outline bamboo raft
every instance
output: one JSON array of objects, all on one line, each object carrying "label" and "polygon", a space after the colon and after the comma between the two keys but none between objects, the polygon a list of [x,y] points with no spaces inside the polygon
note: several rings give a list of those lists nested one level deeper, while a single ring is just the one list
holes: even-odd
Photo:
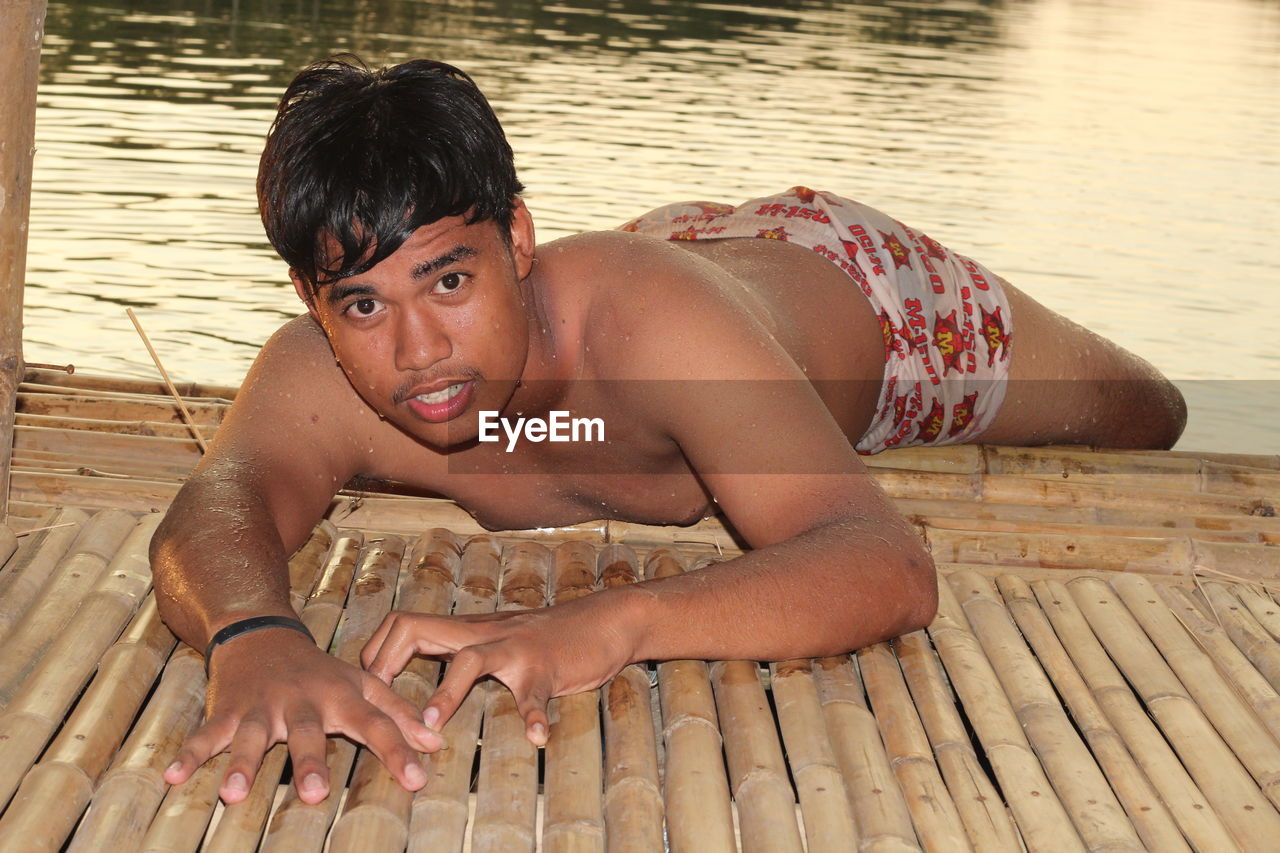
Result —
[{"label": "bamboo raft", "polygon": [[[402,790],[371,755],[340,737],[328,740],[333,796],[313,807],[296,799],[283,746],[272,750],[246,802],[225,808],[216,798],[225,755],[172,790],[160,778],[184,737],[200,721],[205,686],[200,655],[175,639],[157,617],[146,554],[150,533],[201,451],[176,406],[156,383],[28,370],[17,394],[7,525],[0,538],[0,850],[712,851],[977,850],[1274,850],[1280,829],[1280,457],[973,446],[888,452],[867,460],[875,477],[915,526],[939,564],[940,612],[927,629],[841,657],[781,662],[677,661],[628,667],[599,691],[554,700],[546,750],[530,746],[508,690],[493,682],[475,689],[444,730],[450,747],[425,759],[429,785],[415,796]],[[295,606],[321,645],[351,662],[389,608],[459,614],[544,606],[606,587],[688,570],[740,553],[732,532],[715,519],[684,529],[601,522],[551,530],[487,533],[449,501],[353,490],[342,494],[289,566]],[[192,385],[178,388],[200,432],[211,437],[236,390]],[[421,705],[440,678],[440,663],[416,659],[393,686]]]}]

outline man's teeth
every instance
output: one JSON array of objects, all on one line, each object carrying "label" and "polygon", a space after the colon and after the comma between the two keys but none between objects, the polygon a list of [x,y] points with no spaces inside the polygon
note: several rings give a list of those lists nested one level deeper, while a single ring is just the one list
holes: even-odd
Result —
[{"label": "man's teeth", "polygon": [[421,395],[414,398],[426,404],[433,405],[445,402],[458,394],[464,386],[466,382],[449,385],[448,387],[439,391]]}]

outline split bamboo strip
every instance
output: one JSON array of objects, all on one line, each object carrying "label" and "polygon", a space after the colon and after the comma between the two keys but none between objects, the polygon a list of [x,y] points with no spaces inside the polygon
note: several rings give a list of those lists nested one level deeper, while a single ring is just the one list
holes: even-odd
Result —
[{"label": "split bamboo strip", "polygon": [[[408,853],[460,853],[468,822],[470,778],[480,730],[481,720],[490,686],[482,682],[472,689],[442,730],[449,748],[437,752],[428,757],[426,769],[429,783],[414,796],[411,808],[408,845]],[[454,597],[454,614],[459,616],[494,612],[499,584],[501,548],[496,538],[488,535],[474,537],[467,542],[461,554]]]},{"label": "split bamboo strip", "polygon": [[[606,830],[605,840],[609,853],[643,853],[664,848],[664,817],[653,715],[650,710],[650,686],[645,666],[631,663],[609,682],[600,693],[604,748],[604,777],[603,813]],[[610,545],[602,548],[596,561],[601,584],[606,589],[637,582],[639,578],[638,558],[633,549],[624,545]]]},{"label": "split bamboo strip", "polygon": [[985,475],[981,482],[981,499],[1007,503],[1027,503],[1059,506],[1107,506],[1125,509],[1166,511],[1175,506],[1179,514],[1251,514],[1255,512],[1274,513],[1275,507],[1270,500],[1259,497],[1233,497],[1203,494],[1189,494],[1172,490],[1152,488],[1144,484],[1102,486],[1082,483],[1064,483],[1060,481],[1027,479],[1016,475]]},{"label": "split bamboo strip", "polygon": [[[57,394],[18,392],[17,410],[25,414],[54,415],[64,417],[92,417],[98,419],[128,421],[153,421],[183,425],[182,415],[171,399],[158,397],[152,398],[137,397],[133,398],[99,396],[90,394]],[[219,426],[228,406],[215,403],[193,403],[189,408],[194,421],[202,429]]]},{"label": "split bamboo strip", "polygon": [[[797,819],[796,798],[789,779],[776,724],[755,662],[742,660],[710,662],[709,668],[724,746],[730,784],[737,811],[743,853],[797,851],[803,850]],[[716,561],[703,559],[695,563],[692,572]]]},{"label": "split bamboo strip", "polygon": [[[1185,836],[1197,850],[1231,850],[1242,833],[1230,831],[1191,776],[1208,782],[1213,770],[1193,752],[1186,767],[1129,687],[1064,584],[1057,581],[1038,581],[1030,584],[1036,599],[1097,703],[1161,797]],[[1109,589],[1105,584],[1099,583],[1099,589]]]},{"label": "split bamboo strip", "polygon": [[1196,541],[1225,542],[1245,544],[1257,544],[1267,541],[1258,530],[1203,530],[1196,528],[1173,529],[1160,526],[1104,525],[1093,522],[1086,523],[1066,521],[1060,519],[1028,521],[1004,519],[937,516],[916,516],[910,519],[927,533],[933,530],[966,531],[974,533],[989,532],[1011,534],[1055,534],[1075,537],[1082,536],[1097,537],[1100,541],[1113,538],[1126,539],[1161,539],[1185,537]]},{"label": "split bamboo strip", "polygon": [[[1242,847],[1252,850],[1266,849],[1280,833],[1280,816],[1189,695],[1112,587],[1100,581],[1083,577],[1068,584],[1070,598],[1087,619],[1090,628],[1124,676],[1106,670],[1104,677],[1111,683],[1109,694],[1118,693],[1126,678],[1144,702],[1146,707],[1209,803]],[[1175,763],[1161,761],[1160,771],[1148,770],[1148,776],[1155,784],[1163,773],[1176,773]],[[1121,722],[1108,707],[1107,713],[1119,730]],[[1090,683],[1097,696],[1100,685]],[[1046,608],[1052,619],[1055,612]]]},{"label": "split bamboo strip", "polygon": [[[1092,750],[1144,844],[1150,849],[1164,851],[1190,850],[1173,817],[1087,687],[1036,601],[1028,583],[1013,575],[1004,575],[997,579],[998,587],[1023,636],[1034,650],[1036,659],[1045,670]],[[1213,839],[1216,849],[1228,849],[1234,845],[1225,831]]]},{"label": "split bamboo strip", "polygon": [[188,471],[200,461],[200,452],[195,442],[185,437],[181,438],[127,434],[41,426],[19,426],[15,429],[14,452],[36,452],[57,453],[77,457],[103,457],[134,462],[162,460],[175,467],[185,466]]},{"label": "split bamboo strip", "polygon": [[1094,452],[1108,455],[1117,453],[1138,456],[1165,456],[1179,458],[1199,459],[1269,469],[1280,469],[1280,455],[1270,454],[1242,454],[1226,452],[1186,451],[1128,450],[1106,448],[1093,448]]},{"label": "split bamboo strip", "polygon": [[[359,532],[344,531],[332,548],[323,573],[300,616],[321,648],[329,648],[337,628],[360,555],[363,538]],[[269,750],[263,760],[246,799],[223,810],[221,821],[206,845],[207,850],[234,850],[249,843],[256,844],[274,797],[287,757],[286,745],[278,744]],[[332,750],[336,741],[329,739],[327,746]]]},{"label": "split bamboo strip", "polygon": [[[477,853],[513,853],[520,850],[534,851],[536,843],[537,748],[525,737],[525,722],[509,689],[495,684],[489,693],[485,710],[483,731],[484,745],[480,760],[475,818],[472,830],[472,849]],[[538,608],[546,604],[548,566],[551,556],[547,547],[534,543],[508,545],[503,552],[503,569],[497,610],[509,612]]]},{"label": "split bamboo strip", "polygon": [[135,520],[131,514],[118,510],[102,510],[85,524],[65,557],[51,573],[40,591],[40,595],[4,637],[4,651],[0,658],[0,707],[8,706],[24,680],[37,665],[53,640],[69,622],[83,597],[96,586],[104,570],[134,526]]},{"label": "split bamboo strip", "polygon": [[868,709],[856,668],[848,654],[809,661],[794,661],[771,665],[771,686],[787,752],[789,766],[799,795],[808,850],[840,849],[857,843],[860,850],[920,850],[906,801],[898,787],[875,720]]},{"label": "split bamboo strip", "polygon": [[895,448],[867,457],[867,467],[871,467],[928,472],[965,474],[986,472],[986,464],[982,447],[978,445],[945,445],[947,446]]},{"label": "split bamboo strip", "polygon": [[39,524],[46,529],[29,534],[23,546],[5,566],[0,579],[0,643],[6,638],[12,626],[20,619],[79,534],[83,524],[88,521],[89,516],[80,509],[62,507],[48,510]]},{"label": "split bamboo strip", "polygon": [[[605,850],[604,819],[602,807],[602,769],[600,707],[600,691],[595,690],[552,699],[548,706],[549,731],[544,756],[544,817],[541,848],[548,853],[576,853],[581,850],[601,853]],[[591,546],[581,542],[567,542],[555,547],[549,584],[554,604],[564,604],[591,594],[596,588],[596,553]]]},{"label": "split bamboo strip", "polygon": [[[391,608],[404,548],[403,542],[394,536],[367,540],[355,566],[346,606],[333,639],[332,656],[358,668],[360,651]],[[265,771],[258,774],[246,800],[227,807],[206,848],[211,853],[231,853],[259,843],[281,778],[278,767],[267,775]],[[276,812],[270,844],[286,841],[284,832],[274,830],[276,825],[289,826],[286,849],[320,851],[338,808],[340,797],[332,793],[318,804],[308,804],[298,799],[296,785],[289,785]],[[357,747],[354,742],[342,737],[330,737],[326,743],[326,760],[332,792],[343,789],[350,775]],[[287,744],[278,744],[270,751],[279,755],[281,763],[287,754]]]},{"label": "split bamboo strip", "polygon": [[200,654],[184,645],[175,652],[165,669],[159,685],[139,720],[94,793],[88,810],[70,842],[67,853],[94,853],[105,850],[130,850],[137,847],[162,800],[166,787],[161,775],[173,760],[186,737],[199,722],[204,696],[203,660]]},{"label": "split bamboo strip", "polygon": [[[225,751],[206,762],[184,784],[169,788],[141,844],[141,849],[150,853],[192,853],[203,837],[218,802],[219,791],[230,757]],[[301,611],[319,576],[323,574],[330,553],[338,535],[331,525],[323,522],[313,530],[311,537],[289,560],[290,600],[295,611]]]},{"label": "split bamboo strip", "polygon": [[1280,495],[1280,472],[1203,460],[1200,464],[1201,470],[1201,490],[1207,493],[1250,496],[1257,495]]},{"label": "split bamboo strip", "polygon": [[[893,501],[900,513],[914,521],[936,518],[948,518],[1019,522],[1031,524],[1046,522],[1093,524],[1099,521],[1099,512],[1096,507],[1080,506],[1063,507],[990,502],[975,499],[965,500],[950,500],[934,498],[902,497]],[[1146,519],[1154,514],[1143,514]]]},{"label": "split bamboo strip", "polygon": [[18,544],[18,538],[15,532],[6,524],[0,524],[0,567],[4,566],[17,550]]},{"label": "split bamboo strip", "polygon": [[1174,616],[1178,619],[1226,677],[1239,696],[1254,712],[1273,737],[1280,740],[1280,695],[1227,635],[1224,626],[1208,621],[1199,604],[1187,591],[1180,589],[1159,588],[1158,593]]},{"label": "split bamboo strip", "polygon": [[1117,476],[1142,476],[1152,487],[1191,492],[1199,490],[1200,461],[1196,459],[1173,457],[1165,455],[1144,455],[1121,453],[1101,455],[1087,448],[984,446],[988,474],[1004,474],[1030,476],[1043,476],[1109,485],[1116,481]]},{"label": "split bamboo strip", "polygon": [[[663,793],[667,818],[667,837],[672,853],[731,853],[737,849],[722,747],[721,733],[706,662],[697,660],[678,660],[658,663],[658,681],[665,750]],[[672,549],[657,549],[649,554],[644,564],[645,578],[663,578],[683,573],[684,567],[680,554]]]},{"label": "split bamboo strip", "polygon": [[183,420],[190,429],[202,452],[207,452],[208,448],[205,440],[201,432],[183,399],[176,389],[153,346],[137,318],[132,308],[126,308],[126,313],[142,340],[157,369],[160,373],[163,381],[179,410]]},{"label": "split bamboo strip", "polygon": [[[141,379],[119,376],[105,376],[81,373],[70,374],[60,371],[37,369],[28,366],[24,376],[24,384],[28,383],[61,388],[73,388],[85,390],[120,391],[158,396],[164,394],[166,390],[161,382],[151,379]],[[175,386],[184,398],[221,400],[230,403],[238,392],[238,387],[192,382],[178,382]]]},{"label": "split bamboo strip", "polygon": [[[903,795],[921,845],[930,853],[941,851],[968,851],[973,849],[954,801],[943,780],[924,729],[907,689],[901,670],[888,643],[878,643],[860,650],[857,656],[861,675],[897,784]],[[999,850],[996,838],[985,838],[984,850]],[[829,724],[828,729],[835,738],[837,727]]]},{"label": "split bamboo strip", "polygon": [[183,480],[190,472],[190,466],[171,465],[159,459],[142,461],[117,459],[108,457],[73,456],[35,451],[15,451],[11,457],[12,468],[37,473],[58,473],[92,477],[125,478],[135,476],[157,479]]},{"label": "split bamboo strip", "polygon": [[[14,797],[12,804],[0,820],[0,849],[14,849],[20,844],[31,850],[59,851],[88,804],[95,785],[115,753],[176,642],[160,620],[154,598],[149,596],[119,640],[105,653],[93,680],[37,766],[30,766],[47,742],[47,734],[7,738],[0,747],[0,811]],[[44,733],[52,732],[53,726],[45,725]]]},{"label": "split bamboo strip", "polygon": [[1236,594],[1258,623],[1274,638],[1280,640],[1280,607],[1274,599],[1262,590],[1246,584],[1237,584],[1234,590]]},{"label": "split bamboo strip", "polygon": [[[412,794],[405,790],[371,751],[362,748],[357,759],[342,814],[335,823],[329,846],[329,851],[404,850],[407,844]],[[395,604],[398,611],[447,615],[452,605],[460,553],[459,542],[450,531],[438,528],[425,533],[414,542],[400,575]],[[440,669],[439,661],[416,657],[393,682],[393,689],[420,710],[436,687]]]},{"label": "split bamboo strip", "polygon": [[165,482],[135,478],[100,478],[16,471],[11,476],[10,499],[45,505],[66,505],[90,508],[117,508],[137,513],[155,513],[165,511],[180,487],[176,482]]},{"label": "split bamboo strip", "polygon": [[1084,844],[1030,746],[1007,696],[1000,689],[998,677],[979,645],[948,583],[939,582],[939,612],[928,629],[958,696],[995,772],[1028,849],[1033,852],[1046,851],[1085,850]]},{"label": "split bamboo strip", "polygon": [[1023,849],[1018,833],[1002,803],[1002,799],[978,760],[940,663],[925,631],[915,631],[895,639],[892,644],[915,705],[930,741],[946,786],[954,801],[970,842],[975,850],[1019,851]]},{"label": "split bamboo strip", "polygon": [[[1252,663],[1273,689],[1280,690],[1280,645],[1255,618],[1249,609],[1226,585],[1208,581],[1201,586],[1213,612],[1234,644]],[[1248,588],[1242,585],[1235,585],[1235,593],[1242,594]]]},{"label": "split bamboo strip", "polygon": [[948,579],[1017,716],[1020,724],[1087,848],[1138,851],[1143,847],[1136,831],[1109,786],[1108,781],[1060,705],[1049,680],[1028,649],[990,581],[971,572],[959,572]]},{"label": "split bamboo strip", "polygon": [[[184,425],[139,420],[125,421],[26,413],[17,413],[15,417],[15,441],[27,430],[53,430],[65,434],[68,448],[78,442],[92,443],[99,436],[127,438],[175,440],[191,441],[188,428]],[[211,425],[206,435],[212,438],[217,432]]]},{"label": "split bamboo strip", "polygon": [[[1280,745],[1241,696],[1239,682],[1228,681],[1160,599],[1155,589],[1140,576],[1114,577],[1112,583],[1127,607],[1154,643],[1195,702],[1239,758],[1273,804],[1280,805]],[[1269,691],[1269,687],[1242,658],[1241,663],[1257,677],[1259,690]]]}]

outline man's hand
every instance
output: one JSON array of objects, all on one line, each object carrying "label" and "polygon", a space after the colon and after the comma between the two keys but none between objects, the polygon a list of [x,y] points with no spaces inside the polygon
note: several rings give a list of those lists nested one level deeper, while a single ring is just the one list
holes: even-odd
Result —
[{"label": "man's hand", "polygon": [[245,800],[268,748],[277,743],[287,743],[299,796],[305,803],[317,803],[329,795],[325,735],[342,734],[368,747],[407,790],[418,790],[427,782],[416,751],[433,752],[441,748],[442,739],[421,722],[417,710],[380,680],[323,652],[305,637],[289,630],[264,630],[240,637],[215,651],[207,696],[205,724],[189,737],[163,778],[170,784],[182,784],[205,761],[227,749],[231,756],[219,794],[230,805]]},{"label": "man's hand", "polygon": [[460,616],[442,616],[396,612],[388,614],[361,653],[361,661],[370,674],[388,685],[416,653],[451,660],[443,679],[424,710],[423,718],[428,726],[441,727],[452,717],[476,681],[489,674],[510,688],[526,727],[526,737],[536,745],[545,745],[548,730],[547,703],[553,698],[598,688],[631,662],[635,641],[620,608],[627,600],[611,591],[539,610]]}]

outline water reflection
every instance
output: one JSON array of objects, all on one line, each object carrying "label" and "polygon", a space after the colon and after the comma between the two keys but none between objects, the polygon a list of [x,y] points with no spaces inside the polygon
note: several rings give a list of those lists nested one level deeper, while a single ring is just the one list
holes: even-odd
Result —
[{"label": "water reflection", "polygon": [[[738,200],[802,182],[851,194],[976,255],[1051,306],[1117,339],[1176,377],[1280,377],[1280,355],[1266,327],[1280,255],[1273,236],[1280,195],[1274,128],[1280,122],[1277,6],[1248,0],[1072,3],[1065,0],[850,3],[789,0],[768,4],[642,0],[549,3],[416,0],[138,0],[122,8],[78,2],[50,4],[42,72],[27,314],[28,357],[143,376],[152,370],[120,306],[136,306],[174,373],[189,379],[238,382],[260,341],[298,306],[260,230],[252,191],[256,160],[278,94],[297,68],[334,50],[354,50],[377,64],[425,54],[455,62],[478,78],[506,122],[543,239],[613,224],[676,197]],[[1236,394],[1200,428],[1198,446],[1219,446],[1218,425],[1243,415]]]}]

